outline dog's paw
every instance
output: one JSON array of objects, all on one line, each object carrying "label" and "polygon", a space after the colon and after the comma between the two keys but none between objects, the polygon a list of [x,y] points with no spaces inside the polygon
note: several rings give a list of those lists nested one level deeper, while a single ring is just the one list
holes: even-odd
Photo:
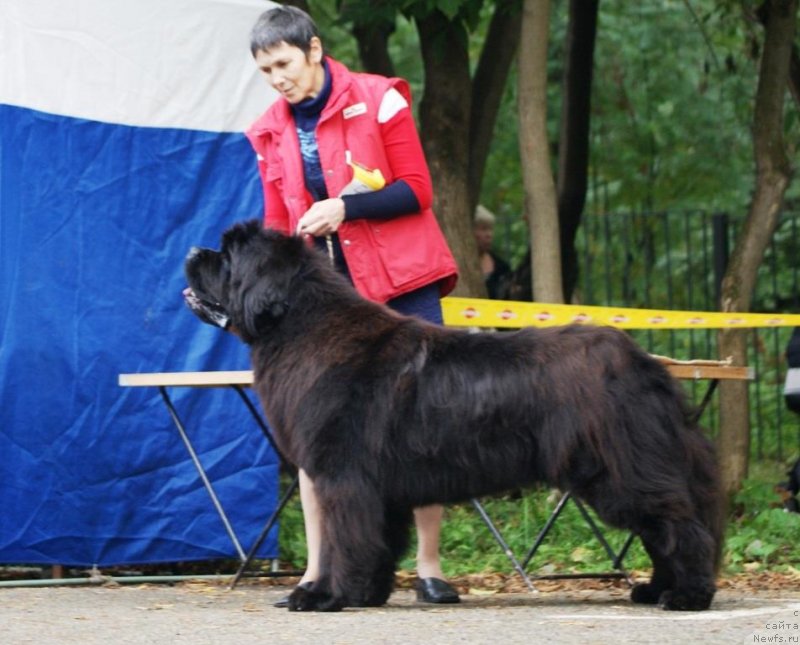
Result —
[{"label": "dog's paw", "polygon": [[334,596],[328,593],[316,591],[299,586],[294,589],[289,597],[288,602],[288,611],[314,611],[327,612],[340,611],[345,605],[342,599]]},{"label": "dog's paw", "polygon": [[659,603],[663,590],[663,589],[649,583],[638,583],[632,588],[630,597],[632,602],[636,604],[649,604],[654,605]]},{"label": "dog's paw", "polygon": [[349,607],[379,607],[385,605],[390,595],[385,593],[372,592],[365,595],[352,595],[348,596],[346,605]]},{"label": "dog's paw", "polygon": [[658,604],[662,609],[670,611],[701,611],[706,610],[710,607],[714,594],[714,590],[679,591],[667,590],[661,594]]}]

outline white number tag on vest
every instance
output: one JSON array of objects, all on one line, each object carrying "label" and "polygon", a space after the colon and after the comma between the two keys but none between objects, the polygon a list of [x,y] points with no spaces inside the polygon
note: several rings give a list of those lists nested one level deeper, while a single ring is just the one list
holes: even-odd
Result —
[{"label": "white number tag on vest", "polygon": [[348,107],[343,110],[343,115],[344,119],[349,119],[353,117],[367,113],[367,107],[365,102],[361,102]]}]

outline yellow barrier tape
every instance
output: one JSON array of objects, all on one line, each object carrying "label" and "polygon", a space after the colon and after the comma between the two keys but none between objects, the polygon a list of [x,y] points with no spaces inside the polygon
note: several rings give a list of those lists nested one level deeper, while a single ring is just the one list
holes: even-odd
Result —
[{"label": "yellow barrier tape", "polygon": [[800,314],[723,313],[719,312],[683,311],[554,304],[451,297],[442,299],[444,323],[449,326],[501,328],[516,328],[528,326],[545,327],[578,323],[611,326],[624,329],[692,329],[800,326]]}]

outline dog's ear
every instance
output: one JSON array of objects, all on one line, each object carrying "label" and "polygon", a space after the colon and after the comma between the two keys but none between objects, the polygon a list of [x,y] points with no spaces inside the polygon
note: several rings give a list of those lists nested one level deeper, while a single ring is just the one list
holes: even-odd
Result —
[{"label": "dog's ear", "polygon": [[304,244],[301,239],[259,229],[255,243],[238,247],[238,252],[234,252],[232,260],[236,272],[241,278],[241,318],[246,335],[255,338],[270,331],[286,314],[290,306],[292,281],[303,265]]},{"label": "dog's ear", "polygon": [[261,279],[255,287],[247,292],[243,305],[243,318],[247,335],[256,338],[266,333],[280,321],[288,310],[288,289],[284,289],[284,284],[277,284]]},{"label": "dog's ear", "polygon": [[235,224],[224,232],[222,238],[221,248],[223,252],[244,244],[263,233],[263,226],[261,221],[256,219],[246,221]]}]

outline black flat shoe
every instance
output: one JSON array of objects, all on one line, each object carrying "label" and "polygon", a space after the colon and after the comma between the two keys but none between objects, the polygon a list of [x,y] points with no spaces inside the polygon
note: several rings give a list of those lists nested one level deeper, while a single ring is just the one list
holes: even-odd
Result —
[{"label": "black flat shoe", "polygon": [[[288,606],[290,594],[288,594],[275,602],[274,601],[273,606],[277,608],[287,608]],[[313,583],[313,581],[299,584],[298,587],[305,589],[309,589]]]},{"label": "black flat shoe", "polygon": [[423,602],[438,604],[453,604],[461,602],[459,596],[455,589],[447,581],[437,578],[425,578],[417,580],[416,587],[417,600]]}]

